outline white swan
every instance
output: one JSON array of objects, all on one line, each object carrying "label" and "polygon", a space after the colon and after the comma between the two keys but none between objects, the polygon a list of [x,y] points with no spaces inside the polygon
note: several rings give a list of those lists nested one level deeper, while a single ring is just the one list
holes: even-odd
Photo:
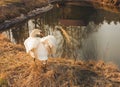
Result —
[{"label": "white swan", "polygon": [[46,64],[47,60],[49,55],[55,55],[56,51],[56,40],[54,36],[52,35],[50,35],[43,37],[42,31],[38,29],[33,29],[35,30],[31,30],[33,31],[31,32],[29,37],[24,41],[25,49],[26,47],[26,52],[31,55],[34,59],[34,63],[36,58],[43,62],[43,64]]}]

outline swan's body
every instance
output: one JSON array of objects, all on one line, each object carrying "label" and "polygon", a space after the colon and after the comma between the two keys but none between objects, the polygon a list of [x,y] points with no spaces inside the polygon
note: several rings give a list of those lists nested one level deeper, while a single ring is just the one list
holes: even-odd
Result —
[{"label": "swan's body", "polygon": [[43,43],[46,48],[48,52],[48,56],[54,55],[52,56],[54,56],[56,52],[56,40],[54,36],[52,35],[48,35],[48,36],[41,38],[41,42]]},{"label": "swan's body", "polygon": [[[26,42],[24,43],[26,48],[26,52],[32,56],[34,58],[36,58],[40,60],[47,60],[48,58],[48,54],[47,50],[45,46],[41,41],[41,38],[37,37],[36,38],[30,37],[24,41]],[[43,42],[44,42],[44,41],[43,40]]]},{"label": "swan's body", "polygon": [[49,55],[54,55],[56,51],[56,40],[54,36],[53,35],[49,35],[45,37],[39,37],[37,36],[41,35],[40,30],[36,29],[34,29],[31,33],[29,37],[24,41],[25,49],[26,47],[26,52],[31,55],[34,59],[36,58],[42,61],[46,61],[47,60]]}]

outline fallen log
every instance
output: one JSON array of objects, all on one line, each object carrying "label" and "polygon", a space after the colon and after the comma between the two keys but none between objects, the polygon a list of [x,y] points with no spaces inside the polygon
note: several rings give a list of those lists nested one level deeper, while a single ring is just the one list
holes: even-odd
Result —
[{"label": "fallen log", "polygon": [[23,14],[20,16],[10,20],[6,20],[5,22],[0,24],[0,32],[4,30],[8,29],[16,25],[17,24],[21,23],[34,17],[41,14],[42,13],[46,12],[52,9],[53,7],[53,5],[49,4],[48,6],[40,8],[38,8],[30,12],[26,15],[23,15]]}]

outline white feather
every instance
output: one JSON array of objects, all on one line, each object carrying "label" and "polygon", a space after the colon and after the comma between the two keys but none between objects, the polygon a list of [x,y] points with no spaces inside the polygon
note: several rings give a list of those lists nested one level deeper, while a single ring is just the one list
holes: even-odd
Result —
[{"label": "white feather", "polygon": [[42,38],[41,41],[45,46],[48,52],[48,55],[55,55],[56,51],[57,44],[56,43],[56,39],[53,35],[49,35],[47,36]]},{"label": "white feather", "polygon": [[[45,37],[41,38],[39,37],[35,37],[34,33],[32,33],[34,37],[31,37],[31,36],[27,38],[24,42],[25,48],[26,48],[26,52],[30,54],[33,58],[38,58],[40,60],[47,60],[49,55],[54,55],[56,52],[56,40],[54,36],[53,35],[49,35]],[[35,33],[37,33],[36,31]]]}]

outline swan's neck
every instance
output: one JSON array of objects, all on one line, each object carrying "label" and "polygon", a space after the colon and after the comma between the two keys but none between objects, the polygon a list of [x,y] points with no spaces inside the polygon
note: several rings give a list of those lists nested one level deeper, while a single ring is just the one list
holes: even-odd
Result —
[{"label": "swan's neck", "polygon": [[31,34],[30,32],[30,37],[40,37],[40,35],[39,34],[35,34],[32,32]]}]

